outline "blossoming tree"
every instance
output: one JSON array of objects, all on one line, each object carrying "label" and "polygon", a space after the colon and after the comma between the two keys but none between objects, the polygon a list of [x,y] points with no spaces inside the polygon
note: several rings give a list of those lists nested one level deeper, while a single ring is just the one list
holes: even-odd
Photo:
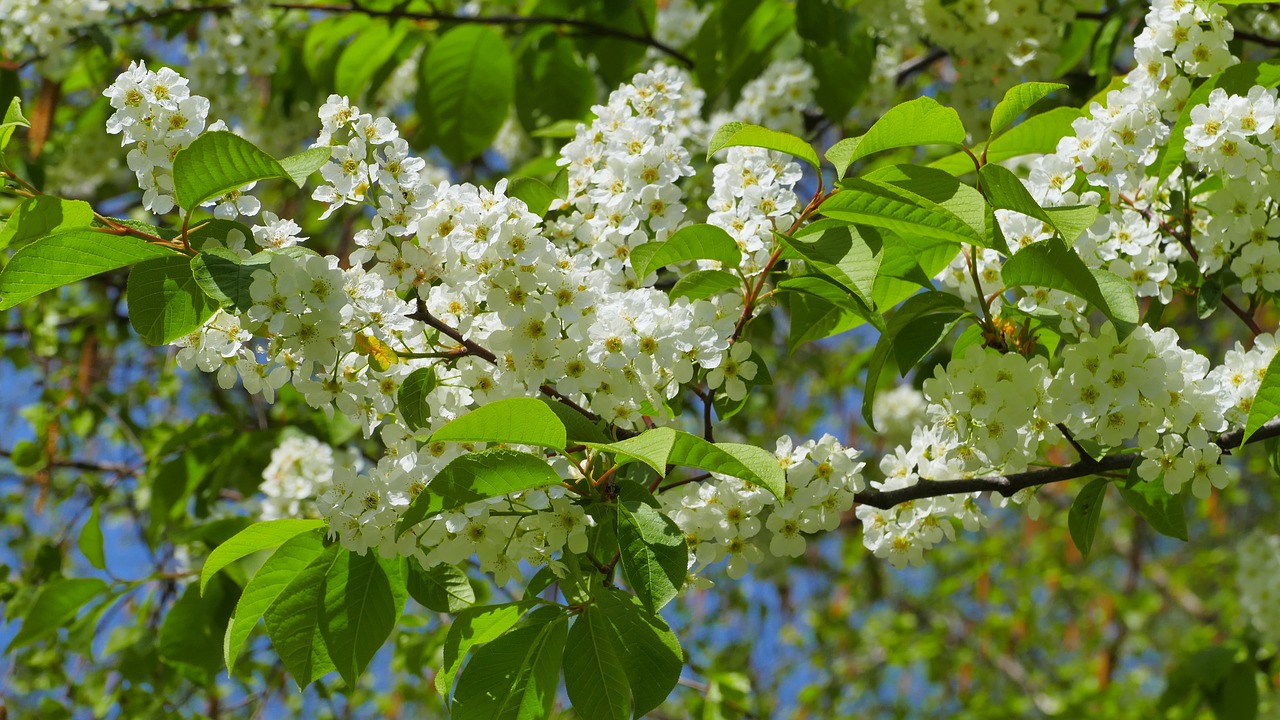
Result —
[{"label": "blossoming tree", "polygon": [[[816,615],[795,623],[811,656],[845,647],[828,669],[793,672],[813,689],[823,672],[908,664],[893,648],[925,639],[876,620],[880,602],[943,638],[920,682],[974,701],[910,701],[975,716],[974,664],[1021,689],[992,715],[1079,713],[1136,693],[1163,712],[1245,719],[1272,706],[1280,574],[1273,471],[1280,420],[1274,299],[1280,288],[1276,42],[1280,21],[1245,1],[1155,0],[1151,4],[990,0],[509,3],[57,2],[2,2],[0,309],[7,311],[5,401],[25,419],[7,427],[10,568],[3,586],[13,714],[272,715],[329,701],[332,714],[447,712],[451,718],[734,716],[868,711],[889,681],[874,676],[797,694],[758,678],[790,661],[732,659],[752,638],[700,640],[699,628],[740,633],[761,584],[789,599],[793,575],[821,567],[826,587],[858,588],[866,607],[842,610],[843,640]],[[1057,597],[1065,585],[1061,564],[1104,585],[1083,591],[1092,626],[1055,604],[1063,657],[1093,657],[1057,683],[1019,661],[1026,627],[1000,651],[965,636],[997,632],[996,615],[1034,624],[1035,609],[991,599],[991,572],[1003,573],[1009,597]],[[977,595],[955,616],[934,616],[952,573]],[[1182,613],[1167,637],[1143,626],[1166,604]],[[1188,570],[1237,573],[1237,583],[1181,578]],[[923,607],[911,599],[911,572],[937,596]],[[854,661],[850,643],[885,648],[879,660]],[[709,597],[724,610],[695,622],[688,613]],[[992,558],[983,536],[1021,547]],[[1028,573],[999,569],[1018,556]]]}]

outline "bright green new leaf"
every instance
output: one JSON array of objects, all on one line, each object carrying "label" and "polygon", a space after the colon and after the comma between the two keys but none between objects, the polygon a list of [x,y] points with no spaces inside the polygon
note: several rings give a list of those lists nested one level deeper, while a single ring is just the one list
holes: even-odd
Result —
[{"label": "bright green new leaf", "polygon": [[996,164],[987,164],[981,170],[979,175],[984,193],[994,208],[1014,211],[1042,221],[1058,232],[1065,243],[1070,244],[1095,222],[1098,214],[1097,206],[1085,205],[1044,208],[1039,205],[1018,177],[1008,169]]},{"label": "bright green new leaf", "polygon": [[555,191],[550,187],[538,179],[530,177],[520,177],[512,180],[507,187],[507,196],[522,200],[533,214],[541,216],[546,214],[551,204],[557,197]]},{"label": "bright green new leaf", "polygon": [[985,237],[991,228],[986,216],[989,209],[986,200],[981,193],[973,187],[958,180],[954,175],[932,167],[908,164],[899,164],[879,168],[862,176],[864,180],[890,184],[935,203],[962,220],[978,234]]},{"label": "bright green new leaf", "polygon": [[14,96],[11,101],[0,123],[0,151],[4,150],[18,127],[30,127],[30,123],[24,116],[21,109],[21,100],[20,96]]},{"label": "bright green new leaf", "polygon": [[6,310],[42,293],[105,272],[151,259],[178,256],[173,250],[145,242],[136,238],[83,228],[59,231],[40,238],[23,247],[13,255],[0,273],[0,311]]},{"label": "bright green new leaf", "polygon": [[1009,89],[993,111],[990,124],[991,132],[993,137],[1041,100],[1057,90],[1066,89],[1067,85],[1059,83],[1037,82],[1027,82],[1015,86]]},{"label": "bright green new leaf", "polygon": [[741,260],[741,251],[732,237],[722,228],[706,224],[694,224],[682,228],[673,234],[664,242],[654,241],[635,247],[630,256],[631,265],[637,277],[643,279],[659,268],[685,261],[701,259],[718,261],[729,268],[737,268]]},{"label": "bright green new leaf", "polygon": [[605,720],[626,720],[631,717],[631,693],[628,678],[622,666],[620,656],[625,646],[618,646],[618,638],[605,613],[597,604],[587,605],[569,629],[563,653],[563,670],[566,692],[573,707],[580,716]]},{"label": "bright green new leaf", "polygon": [[708,160],[721,149],[738,146],[757,147],[786,153],[809,163],[816,168],[820,163],[817,153],[809,143],[793,135],[768,129],[760,126],[739,122],[731,122],[720,127],[710,141],[707,156]]},{"label": "bright green new leaf", "polygon": [[1137,303],[1132,288],[1122,279],[1107,271],[1087,267],[1077,254],[1065,246],[1059,238],[1053,238],[1047,241],[1034,243],[1016,252],[1002,267],[1002,279],[1008,287],[1027,286],[1052,288],[1073,294],[1087,301],[1103,312],[1114,324],[1119,338],[1123,339],[1135,328],[1139,320]]},{"label": "bright green new leaf", "polygon": [[841,182],[842,189],[823,202],[819,211],[824,216],[853,223],[872,226],[899,233],[980,246],[987,245],[985,238],[966,222],[937,203],[896,185],[857,178],[848,178]]},{"label": "bright green new leaf", "polygon": [[669,292],[670,298],[674,300],[684,297],[694,300],[705,299],[741,286],[741,280],[731,272],[724,270],[697,270],[688,273],[679,278]]},{"label": "bright green new leaf", "polygon": [[473,605],[476,599],[473,586],[464,571],[453,565],[441,564],[425,569],[415,560],[409,563],[407,592],[416,601],[427,609],[441,613],[457,613]]},{"label": "bright green new leaf", "polygon": [[321,614],[324,606],[326,576],[342,557],[351,554],[335,544],[326,548],[294,577],[265,612],[264,618],[268,636],[287,671],[294,679],[300,690],[336,667],[330,656],[320,629]]},{"label": "bright green new leaf", "polygon": [[430,516],[449,511],[470,503],[522,490],[559,484],[562,480],[543,458],[531,454],[500,448],[493,448],[461,456],[450,462],[412,502],[399,521],[397,531],[398,535]]},{"label": "bright green new leaf", "polygon": [[619,465],[635,459],[653,468],[660,476],[665,476],[667,465],[691,467],[736,477],[763,487],[781,499],[785,484],[785,477],[775,461],[767,463],[749,446],[726,443],[713,444],[698,436],[668,427],[658,427],[619,442],[607,444],[587,443],[592,447],[618,455]]},{"label": "bright green new leaf", "polygon": [[671,518],[645,503],[631,501],[620,503],[617,510],[618,534],[622,566],[629,585],[649,610],[656,612],[676,596],[686,581],[689,557],[689,551],[684,534]]},{"label": "bright green new leaf", "polygon": [[324,520],[309,519],[286,518],[255,523],[246,528],[219,545],[211,552],[201,572],[200,586],[202,591],[214,574],[231,563],[259,551],[278,547],[296,536],[324,526]]},{"label": "bright green new leaf", "polygon": [[349,687],[355,687],[359,677],[395,627],[402,604],[398,604],[392,582],[398,581],[403,587],[404,577],[390,578],[376,552],[369,552],[363,555],[348,551],[341,554],[329,568],[324,581],[323,604],[319,620],[319,629],[332,662]]},{"label": "bright green new leaf", "polygon": [[224,647],[225,664],[231,672],[253,629],[286,588],[324,549],[323,533],[318,529],[299,534],[285,541],[257,571],[244,587],[228,626]]},{"label": "bright green new leaf", "polygon": [[828,149],[825,155],[835,168],[838,176],[843,177],[849,166],[858,160],[877,152],[895,148],[939,144],[963,147],[966,131],[957,112],[928,97],[922,97],[899,105],[888,111],[862,136],[841,140]]},{"label": "bright green new leaf", "polygon": [[100,510],[100,503],[95,502],[78,538],[78,548],[92,566],[100,570],[105,570],[104,534],[101,527]]},{"label": "bright green new leaf", "polygon": [[299,187],[302,187],[310,176],[321,169],[328,161],[332,154],[332,147],[315,147],[280,159],[279,164],[284,169],[286,176]]},{"label": "bright green new leaf", "polygon": [[1271,360],[1260,383],[1249,412],[1241,441],[1242,446],[1253,434],[1267,422],[1280,415],[1280,353]]},{"label": "bright green new leaf", "polygon": [[201,134],[190,145],[178,152],[173,161],[173,175],[175,199],[179,207],[190,210],[204,202],[237,190],[250,183],[272,178],[291,178],[290,173],[275,159],[258,148],[251,142],[229,131],[214,131]]},{"label": "bright green new leaf", "polygon": [[78,228],[88,228],[94,220],[94,212],[87,202],[76,200],[64,200],[49,196],[37,196],[25,200],[14,210],[4,225],[0,227],[0,249],[57,232]]},{"label": "bright green new leaf", "polygon": [[1073,542],[1083,557],[1088,557],[1101,519],[1101,509],[1109,481],[1105,478],[1095,478],[1078,493],[1069,511],[1068,518],[1068,526]]},{"label": "bright green new leaf", "polygon": [[130,323],[144,341],[152,345],[163,345],[196,331],[218,310],[217,303],[204,293],[194,275],[194,270],[189,259],[181,254],[141,261],[130,270],[126,293]]},{"label": "bright green new leaf", "polygon": [[65,578],[49,582],[41,587],[29,606],[21,626],[5,650],[6,654],[51,635],[74,619],[82,607],[99,595],[104,595],[108,589],[105,582],[96,578]]},{"label": "bright green new leaf", "polygon": [[883,244],[881,232],[874,227],[856,226],[833,220],[821,220],[808,226],[792,237],[776,232],[777,239],[804,259],[813,269],[835,281],[848,290],[864,307],[874,307],[871,298],[881,257],[879,253]]},{"label": "bright green new leaf", "polygon": [[473,648],[492,641],[509,631],[526,612],[537,605],[537,601],[528,600],[504,604],[473,607],[460,612],[450,625],[443,649],[443,664],[435,678],[435,687],[442,697],[450,697],[454,680],[467,653]]},{"label": "bright green new leaf", "polygon": [[1144,519],[1153,529],[1164,535],[1186,541],[1189,537],[1182,494],[1171,495],[1165,491],[1162,480],[1144,481],[1137,475],[1138,459],[1130,469],[1128,482],[1117,487],[1122,497],[1132,510]]},{"label": "bright green new leaf", "polygon": [[224,307],[232,308],[241,312],[247,311],[254,304],[250,292],[254,271],[269,271],[270,256],[263,252],[244,260],[230,250],[215,247],[205,250],[192,258],[190,262],[194,279],[204,293]]},{"label": "bright green new leaf", "polygon": [[[1060,139],[1074,132],[1072,123],[1086,114],[1079,109],[1068,107],[1058,107],[1033,116],[996,137],[986,145],[985,156],[987,163],[996,163],[1027,155],[1052,153]],[[974,160],[965,152],[958,152],[931,162],[929,166],[957,176],[975,171]]]},{"label": "bright green new leaf", "polygon": [[438,384],[436,372],[432,366],[416,368],[404,380],[398,392],[398,406],[401,417],[410,428],[415,429],[430,426],[431,412],[427,396]]},{"label": "bright green new leaf", "polygon": [[420,64],[421,80],[417,104],[429,142],[439,147],[456,165],[471,160],[490,146],[506,119],[514,97],[514,64],[506,42],[497,30],[477,24],[460,24],[447,31],[432,45]]},{"label": "bright green new leaf", "polygon": [[459,677],[450,714],[451,720],[538,720],[548,716],[554,703],[567,633],[567,619],[558,608],[543,608],[531,614],[525,624],[485,644],[476,651]]},{"label": "bright green new leaf", "polygon": [[608,589],[596,595],[595,599],[615,633],[622,666],[628,679],[634,705],[634,717],[641,718],[663,703],[678,683],[684,664],[683,654],[678,639],[661,616],[646,609],[639,598],[616,589]]},{"label": "bright green new leaf", "polygon": [[447,441],[466,442],[488,442],[532,445],[563,450],[567,442],[565,426],[560,419],[545,403],[535,398],[516,397],[500,400],[486,404],[445,424],[431,435],[429,442]]}]

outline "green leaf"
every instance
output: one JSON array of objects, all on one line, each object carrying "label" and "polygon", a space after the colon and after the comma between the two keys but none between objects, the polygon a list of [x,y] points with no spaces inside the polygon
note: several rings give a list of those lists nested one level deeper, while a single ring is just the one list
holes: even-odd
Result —
[{"label": "green leaf", "polygon": [[[986,147],[986,163],[999,163],[1010,159],[1027,155],[1053,153],[1060,139],[1074,132],[1072,123],[1087,114],[1077,108],[1059,107],[1033,116],[1003,133],[989,142]],[[975,171],[973,159],[965,152],[958,152],[931,162],[929,166],[956,175],[961,175]]]},{"label": "green leaf", "polygon": [[732,476],[763,487],[781,499],[785,486],[785,475],[771,453],[756,447],[731,443],[710,443],[701,437],[667,427],[657,427],[617,443],[587,443],[588,446],[619,455],[618,464],[624,464],[632,460],[642,462],[652,468],[661,476],[665,476],[667,465],[676,465],[695,468]]},{"label": "green leaf", "polygon": [[429,426],[431,422],[430,409],[426,396],[438,385],[437,376],[433,366],[416,368],[405,379],[398,392],[398,407],[401,418],[412,430]]},{"label": "green leaf", "polygon": [[1216,720],[1253,720],[1258,716],[1259,704],[1259,695],[1257,687],[1258,675],[1258,666],[1250,657],[1242,662],[1234,663],[1219,686],[1213,689],[1206,689],[1205,694]]},{"label": "green leaf", "polygon": [[217,572],[231,563],[258,551],[275,548],[298,535],[324,526],[324,520],[286,518],[255,523],[241,531],[212,550],[201,572],[200,587],[202,591],[210,580]]},{"label": "green leaf", "polygon": [[225,661],[230,674],[253,629],[288,586],[310,563],[317,559],[324,549],[323,533],[318,529],[297,535],[285,541],[257,571],[244,587],[229,624],[224,646]]},{"label": "green leaf", "polygon": [[[868,365],[863,394],[862,416],[874,430],[872,409],[880,375],[886,362],[892,354],[898,364],[900,374],[905,374],[915,362],[902,366],[913,358],[917,360],[927,354],[961,318],[970,315],[960,298],[949,293],[929,291],[909,298],[889,320],[876,345]],[[906,350],[897,349],[901,337]]]},{"label": "green leaf", "polygon": [[693,300],[705,299],[741,286],[741,280],[731,272],[723,270],[697,270],[689,273],[678,279],[669,292],[670,298],[674,300],[683,297]]},{"label": "green leaf", "polygon": [[131,269],[127,284],[127,297],[130,323],[143,339],[151,345],[163,345],[189,334],[200,328],[217,310],[217,304],[204,293],[194,275],[191,263],[185,256],[174,255],[140,262]]},{"label": "green leaf", "polygon": [[410,528],[430,516],[456,509],[472,502],[505,495],[517,491],[557,484],[561,482],[559,475],[540,457],[531,454],[500,448],[495,448],[460,456],[449,463],[413,501],[399,521],[397,535],[401,535]]},{"label": "green leaf", "polygon": [[485,644],[476,651],[459,677],[450,716],[454,720],[533,720],[548,717],[555,699],[561,661],[567,633],[567,619],[557,608],[545,608],[545,613],[533,613],[529,622]]},{"label": "green leaf", "polygon": [[978,232],[962,219],[931,200],[895,185],[857,178],[848,178],[841,182],[842,189],[823,202],[819,210],[822,215],[844,221],[881,228],[900,233],[981,246],[988,244]]},{"label": "green leaf", "polygon": [[879,265],[883,239],[880,231],[872,227],[855,226],[836,221],[817,221],[791,237],[776,232],[777,238],[806,261],[812,268],[842,285],[867,308],[874,307],[871,298]]},{"label": "green leaf", "polygon": [[1270,362],[1260,383],[1249,412],[1241,441],[1242,446],[1253,434],[1267,422],[1280,415],[1280,353]]},{"label": "green leaf", "polygon": [[545,403],[535,398],[514,397],[491,402],[453,420],[436,430],[431,436],[429,442],[447,441],[464,442],[490,442],[532,445],[563,450],[567,444],[566,432],[563,422]]},{"label": "green leaf", "polygon": [[21,96],[13,96],[0,124],[0,152],[6,148],[13,134],[18,127],[30,127],[30,123],[24,116],[21,109]]},{"label": "green leaf", "polygon": [[280,159],[279,164],[284,170],[287,177],[299,187],[303,186],[308,178],[323,167],[332,156],[332,147],[314,147]]},{"label": "green leaf", "polygon": [[718,261],[730,268],[738,267],[741,260],[741,250],[731,236],[722,228],[707,224],[694,224],[679,229],[664,242],[660,241],[648,242],[637,247],[631,252],[630,261],[637,277],[642,279],[660,268],[685,261],[701,259]]},{"label": "green leaf", "polygon": [[992,229],[986,215],[990,209],[982,193],[969,185],[961,182],[953,175],[931,167],[908,164],[897,164],[879,168],[862,176],[864,180],[890,184],[933,202],[962,220],[978,234],[985,237]]},{"label": "green leaf", "polygon": [[507,196],[523,200],[531,213],[541,216],[546,214],[551,204],[557,197],[554,191],[547,185],[538,179],[530,177],[519,177],[510,182],[507,189]]},{"label": "green leaf", "polygon": [[1119,338],[1123,339],[1136,327],[1139,318],[1137,302],[1132,289],[1124,280],[1107,271],[1087,267],[1077,254],[1065,246],[1060,239],[1056,237],[1046,241],[1034,243],[1019,250],[1005,262],[1001,272],[1003,280],[1008,287],[1024,286],[1045,287],[1067,292],[1082,298],[1104,313],[1114,324]]},{"label": "green leaf", "polygon": [[567,695],[574,709],[581,717],[605,720],[627,720],[631,715],[631,695],[628,678],[622,667],[616,633],[599,605],[587,605],[569,629],[563,655],[563,670]]},{"label": "green leaf", "polygon": [[333,92],[351,97],[354,103],[366,97],[377,73],[394,58],[397,50],[409,31],[411,24],[407,22],[398,22],[380,18],[376,19],[356,33],[342,50],[336,63],[333,82]]},{"label": "green leaf", "polygon": [[82,607],[99,595],[104,595],[108,589],[105,582],[96,578],[66,578],[52,581],[40,587],[26,612],[21,626],[7,647],[6,654],[51,635],[74,619]]},{"label": "green leaf", "polygon": [[194,677],[206,682],[215,675],[223,660],[222,645],[228,618],[232,607],[232,598],[227,597],[226,583],[215,583],[211,591],[203,594],[196,585],[189,585],[178,600],[166,613],[158,637],[158,653],[168,662],[176,666],[190,668],[195,671]]},{"label": "green leaf", "polygon": [[996,135],[1007,126],[1014,122],[1017,118],[1049,94],[1068,87],[1067,85],[1059,83],[1035,82],[1028,82],[1014,86],[1007,91],[1002,99],[993,110],[990,126],[992,136]]},{"label": "green leaf", "polygon": [[1068,513],[1068,526],[1074,544],[1084,557],[1088,557],[1100,523],[1102,505],[1109,482],[1106,478],[1096,478],[1085,486],[1077,495]]},{"label": "green leaf", "polygon": [[49,290],[145,260],[177,256],[173,250],[144,242],[136,238],[82,228],[56,232],[38,239],[18,250],[0,272],[0,312]]},{"label": "green leaf", "polygon": [[634,718],[642,717],[663,703],[678,683],[684,663],[679,640],[660,616],[647,610],[637,597],[615,589],[606,589],[595,597],[616,634],[617,647],[621,649],[620,658],[634,702]]},{"label": "green leaf", "polygon": [[647,608],[654,613],[675,597],[686,582],[689,557],[689,551],[684,534],[671,518],[645,503],[631,501],[620,503],[617,508],[618,532],[622,566],[629,584]]},{"label": "green leaf", "polygon": [[433,44],[421,63],[422,74],[417,106],[430,143],[437,145],[456,165],[471,160],[490,146],[505,121],[514,97],[514,69],[511,55],[501,34],[490,28],[475,24],[461,24],[449,30]]},{"label": "green leaf", "polygon": [[455,565],[441,564],[425,569],[415,560],[411,559],[409,563],[408,582],[408,591],[411,597],[426,608],[438,613],[457,613],[473,605],[476,599],[473,587],[465,573]]},{"label": "green leaf", "polygon": [[219,197],[253,182],[273,178],[290,178],[290,174],[279,162],[247,140],[229,131],[214,131],[201,134],[190,145],[178,152],[173,161],[173,178],[176,203],[182,208],[188,211],[206,201]]},{"label": "green leaf", "polygon": [[788,352],[792,352],[803,343],[818,340],[836,335],[863,324],[876,315],[844,288],[821,276],[808,275],[784,279],[775,286],[784,296],[789,318]]},{"label": "green leaf", "polygon": [[1153,529],[1164,535],[1187,541],[1188,533],[1182,495],[1170,495],[1164,490],[1163,483],[1158,480],[1144,481],[1137,475],[1137,467],[1140,461],[1136,461],[1130,470],[1128,483],[1117,486],[1122,497],[1132,510],[1148,522]]},{"label": "green leaf", "polygon": [[567,441],[575,443],[586,442],[608,443],[609,439],[596,423],[584,416],[581,412],[558,401],[548,398],[540,398],[559,418],[564,425],[566,430]]},{"label": "green leaf", "polygon": [[556,32],[544,32],[532,40],[519,57],[515,87],[515,107],[521,123],[527,130],[533,131],[560,121],[577,122],[587,116],[596,98],[596,80],[592,72],[578,55],[573,39]]},{"label": "green leaf", "polygon": [[534,599],[504,604],[472,607],[460,612],[450,626],[444,643],[442,667],[435,677],[435,686],[440,695],[447,698],[451,695],[453,681],[461,667],[464,658],[471,648],[493,641],[514,627],[524,613],[538,604]]},{"label": "green leaf", "polygon": [[331,659],[348,687],[356,687],[357,680],[394,629],[399,611],[391,582],[375,551],[364,555],[348,552],[341,554],[325,575],[323,608],[320,615],[319,629]]},{"label": "green leaf", "polygon": [[90,515],[82,529],[78,541],[78,548],[94,568],[101,570],[105,570],[104,538],[101,526],[100,513],[100,503],[95,502]]},{"label": "green leaf", "polygon": [[351,554],[335,544],[326,548],[293,578],[264,614],[267,633],[278,655],[300,690],[312,682],[335,668],[320,631],[321,614],[325,598],[325,579],[331,568],[344,556]]},{"label": "green leaf", "polygon": [[849,166],[858,160],[874,153],[889,149],[922,145],[941,144],[962,147],[967,133],[955,109],[940,105],[930,97],[922,97],[899,105],[888,111],[864,135],[839,141],[826,151],[825,155],[835,168],[838,177],[843,177]]},{"label": "green leaf", "polygon": [[739,122],[730,122],[720,127],[710,141],[707,156],[708,160],[721,149],[738,146],[757,147],[782,152],[807,162],[816,168],[820,165],[817,153],[809,143],[796,136],[755,125]]},{"label": "green leaf", "polygon": [[192,258],[190,262],[194,279],[203,292],[221,305],[244,313],[253,305],[250,289],[253,273],[260,270],[269,272],[270,258],[268,254],[260,254],[243,260],[235,253],[227,249],[215,247],[205,250]]},{"label": "green leaf", "polygon": [[12,213],[5,224],[0,227],[0,249],[29,240],[61,231],[79,228],[86,228],[94,221],[94,214],[90,205],[83,201],[70,201],[48,196],[36,196],[23,201]]},{"label": "green leaf", "polygon": [[813,70],[817,86],[814,92],[814,97],[826,118],[845,118],[870,86],[870,75],[864,70],[872,65],[875,59],[876,45],[875,38],[868,32],[854,32],[851,37],[844,38],[840,41],[823,44],[806,43],[803,56]]}]

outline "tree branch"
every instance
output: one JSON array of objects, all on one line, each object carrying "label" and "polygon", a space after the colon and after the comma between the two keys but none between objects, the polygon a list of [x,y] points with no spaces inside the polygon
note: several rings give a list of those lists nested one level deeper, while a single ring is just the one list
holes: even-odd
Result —
[{"label": "tree branch", "polygon": [[948,55],[947,51],[939,47],[933,47],[923,54],[905,62],[900,66],[896,74],[896,85],[900,87],[906,83],[910,78]]},{"label": "tree branch", "polygon": [[[694,67],[694,60],[683,52],[648,35],[637,34],[584,19],[538,15],[461,16],[438,12],[414,12],[395,7],[385,10],[367,7],[357,3],[272,2],[269,7],[280,10],[297,10],[310,12],[363,14],[367,16],[417,21],[465,24],[478,24],[506,27],[524,25],[551,25],[577,29],[585,35],[610,38],[653,48],[687,67]],[[117,25],[123,26],[152,22],[174,15],[188,13],[225,13],[235,9],[233,3],[185,8],[169,8],[128,17]]]},{"label": "tree branch", "polygon": [[[995,492],[1007,498],[1024,489],[1113,471],[1126,470],[1141,456],[1135,452],[1105,457],[1098,461],[1085,461],[1063,466],[1032,470],[1014,474],[939,481],[921,480],[912,486],[888,491],[868,489],[855,495],[855,502],[885,510],[906,502],[933,497],[972,492]],[[1242,446],[1243,429],[1220,434],[1215,441],[1225,454]],[[1280,419],[1272,419],[1249,437],[1249,443],[1280,436]]]}]

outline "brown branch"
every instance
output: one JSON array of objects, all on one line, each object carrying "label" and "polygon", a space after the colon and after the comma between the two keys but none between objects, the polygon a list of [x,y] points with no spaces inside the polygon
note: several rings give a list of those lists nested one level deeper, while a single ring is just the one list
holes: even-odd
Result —
[{"label": "brown branch", "polygon": [[[465,24],[478,24],[505,27],[525,25],[550,25],[576,29],[586,35],[610,38],[654,48],[687,67],[694,67],[694,60],[683,52],[648,35],[635,34],[613,27],[584,19],[539,15],[460,16],[438,12],[414,12],[395,7],[385,10],[367,7],[358,3],[334,3],[272,2],[269,7],[280,10],[295,10],[326,13],[348,13],[399,20]],[[153,12],[131,16],[116,24],[124,26],[157,21],[169,16],[187,13],[227,13],[234,8],[234,4],[220,4],[188,8],[168,8]]]},{"label": "brown branch", "polygon": [[905,62],[897,69],[895,84],[900,87],[906,83],[911,77],[927,68],[934,63],[946,57],[948,53],[945,49],[938,47],[933,47],[923,54]]},{"label": "brown branch", "polygon": [[[47,461],[45,467],[53,467],[80,470],[90,472],[110,473],[123,476],[135,476],[139,474],[139,470],[123,463],[101,463],[92,461],[55,458]],[[13,453],[11,449],[0,448],[0,457],[11,458]]]},{"label": "brown branch", "polygon": [[[921,480],[912,486],[888,491],[869,489],[855,494],[855,502],[885,510],[903,503],[921,499],[973,492],[995,492],[1007,498],[1024,489],[1115,471],[1126,470],[1141,456],[1135,452],[1104,457],[1098,461],[1079,462],[1070,465],[1031,470],[1020,473],[973,478],[935,481]],[[1218,435],[1214,442],[1225,452],[1242,447],[1244,431],[1240,429]],[[1265,424],[1249,437],[1249,443],[1280,436],[1280,419],[1274,419]]]},{"label": "brown branch", "polygon": [[[419,298],[417,310],[407,317],[418,320],[437,330],[456,342],[466,350],[468,355],[476,356],[495,366],[499,364],[496,356],[486,348],[468,339],[457,330],[431,315],[428,311],[424,302]],[[549,384],[544,384],[538,387],[542,393],[577,412],[594,423],[601,419],[598,415],[580,405]],[[618,427],[619,436],[629,437],[635,434]]]}]

